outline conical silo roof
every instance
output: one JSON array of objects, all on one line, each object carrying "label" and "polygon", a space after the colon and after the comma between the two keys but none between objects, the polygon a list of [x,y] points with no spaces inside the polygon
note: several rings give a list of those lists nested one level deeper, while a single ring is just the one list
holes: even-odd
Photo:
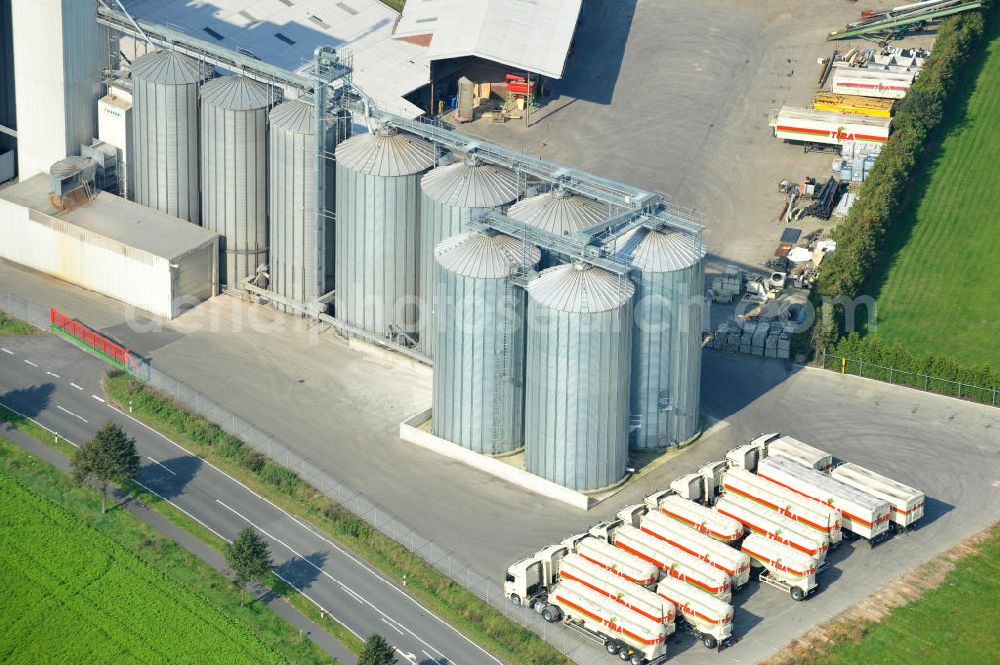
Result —
[{"label": "conical silo roof", "polygon": [[539,262],[541,254],[539,248],[507,235],[476,232],[465,232],[444,240],[435,249],[435,258],[442,267],[455,274],[472,278],[494,279],[505,278],[516,273],[533,268]]},{"label": "conical silo roof", "polygon": [[543,271],[538,278],[528,283],[527,290],[531,298],[540,304],[555,310],[574,313],[595,313],[614,310],[630,300],[634,292],[634,284],[628,279],[581,262],[559,265]]},{"label": "conical silo roof", "polygon": [[272,128],[278,129],[297,134],[314,134],[314,106],[299,100],[289,100],[274,107],[268,115]]},{"label": "conical silo roof", "polygon": [[253,110],[267,108],[272,101],[272,97],[264,84],[244,76],[225,76],[208,81],[201,88],[200,95],[202,104],[229,110]]},{"label": "conical silo roof", "polygon": [[71,155],[64,158],[54,163],[50,168],[50,176],[61,178],[65,178],[76,174],[96,163],[91,158]]},{"label": "conical silo roof", "polygon": [[556,235],[568,235],[605,219],[609,216],[607,206],[591,199],[574,194],[564,189],[556,189],[518,202],[510,207],[506,215],[510,217]]},{"label": "conical silo roof", "polygon": [[135,60],[131,68],[132,79],[138,79],[153,83],[172,85],[192,84],[199,83],[209,77],[212,72],[212,66],[171,50],[162,50],[147,54]]},{"label": "conical silo roof", "polygon": [[434,167],[435,157],[434,147],[429,142],[409,134],[398,132],[395,128],[379,127],[374,132],[357,135],[339,144],[335,153],[338,164],[351,170],[373,176],[388,177],[413,175]]},{"label": "conical silo roof", "polygon": [[671,272],[691,267],[704,258],[707,252],[703,240],[698,236],[673,230],[656,231],[644,228],[640,228],[623,243],[619,255],[632,265],[644,272]]},{"label": "conical silo roof", "polygon": [[510,203],[517,198],[519,191],[517,175],[510,170],[486,163],[474,157],[460,162],[436,168],[424,175],[421,181],[421,188],[425,195],[438,202],[460,208],[490,208]]}]

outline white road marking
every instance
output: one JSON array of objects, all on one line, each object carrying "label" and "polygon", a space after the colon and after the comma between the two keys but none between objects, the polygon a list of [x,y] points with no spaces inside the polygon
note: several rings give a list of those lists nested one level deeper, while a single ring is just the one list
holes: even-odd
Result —
[{"label": "white road marking", "polygon": [[91,397],[96,400],[102,403],[106,403],[104,399],[96,395],[92,394]]},{"label": "white road marking", "polygon": [[46,371],[46,374],[58,379],[60,376],[50,371]]},{"label": "white road marking", "polygon": [[[343,548],[307,525],[288,512],[240,481],[208,461],[202,458],[202,462],[220,474],[243,488],[254,496],[270,505],[328,544],[333,548],[423,610],[426,614],[453,631],[459,636],[480,651],[492,661],[500,665],[504,665],[501,661],[449,623],[428,609],[421,603],[362,561],[358,559]],[[198,456],[142,421],[110,404],[109,406],[123,416],[152,432],[194,458]],[[425,642],[410,631],[407,631],[426,646],[439,654],[442,659],[445,655]],[[385,614],[369,602],[365,602],[381,614]],[[448,660],[454,665],[455,661]],[[330,576],[323,571],[324,575]]]},{"label": "white road marking", "polygon": [[415,654],[411,653],[404,652],[396,647],[395,651],[401,655],[406,661],[413,664],[413,665],[417,665],[417,659]]},{"label": "white road marking", "polygon": [[[61,436],[58,433],[42,424],[42,423],[11,407],[4,404],[3,407],[29,420],[58,438]],[[78,448],[80,446],[66,437],[60,437],[65,441]]]},{"label": "white road marking", "polygon": [[70,411],[59,405],[55,407],[71,416],[75,417],[86,423],[90,423],[86,419],[81,416]]},{"label": "white road marking", "polygon": [[71,381],[70,385],[75,388],[82,391],[83,389],[82,387],[72,382]]},{"label": "white road marking", "polygon": [[424,650],[422,650],[422,652],[426,657],[432,661],[435,660],[433,656],[426,651]]},{"label": "white road marking", "polygon": [[[321,612],[332,617],[334,615],[318,602],[289,580],[284,577],[274,570],[270,572],[297,591],[300,594],[319,608]],[[365,638],[345,624],[338,621],[345,628],[358,638],[364,641]]]},{"label": "white road marking", "polygon": [[153,458],[148,456],[147,455],[147,459],[148,459],[165,470],[172,475],[176,476],[176,473],[171,470]]},{"label": "white road marking", "polygon": [[37,368],[38,366],[37,364],[29,360],[25,359],[24,362],[29,365]]},{"label": "white road marking", "polygon": [[11,355],[15,355],[15,353],[6,348],[0,348],[4,353]]},{"label": "white road marking", "polygon": [[364,599],[359,595],[351,589],[345,585],[341,584],[342,589],[356,601],[360,604],[364,604]]},{"label": "white road marking", "polygon": [[174,502],[161,495],[154,490],[138,481],[139,480],[132,480],[135,484],[165,501],[176,508],[189,517],[197,522],[212,533],[221,539],[227,542],[233,542],[213,529],[205,523],[190,513]]},{"label": "white road marking", "polygon": [[392,629],[397,631],[400,635],[403,635],[403,631],[394,624],[384,618],[381,618],[381,621],[392,628]]}]

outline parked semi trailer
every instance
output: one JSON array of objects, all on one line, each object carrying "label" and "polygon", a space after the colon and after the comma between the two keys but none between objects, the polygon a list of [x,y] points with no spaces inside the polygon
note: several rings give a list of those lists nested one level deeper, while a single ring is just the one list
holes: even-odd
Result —
[{"label": "parked semi trailer", "polygon": [[912,85],[914,78],[914,72],[894,72],[877,69],[857,68],[834,68],[831,77],[831,92],[839,94],[859,95],[887,99],[900,99],[904,97]]},{"label": "parked semi trailer", "polygon": [[891,117],[894,100],[866,97],[861,95],[828,93],[824,92],[816,95],[813,101],[813,110],[863,115],[886,118]]},{"label": "parked semi trailer", "polygon": [[779,542],[758,534],[752,534],[743,541],[742,550],[766,570],[760,576],[761,581],[786,591],[797,601],[805,599],[817,586],[816,577],[818,562],[812,557]]},{"label": "parked semi trailer", "polygon": [[852,463],[845,463],[833,469],[831,475],[834,479],[858,489],[877,498],[887,501],[890,505],[890,520],[901,529],[908,528],[924,515],[925,493],[888,478],[868,469]]},{"label": "parked semi trailer", "polygon": [[672,545],[629,525],[622,525],[614,530],[611,535],[614,545],[655,565],[667,575],[688,583],[727,602],[731,599],[731,582],[728,574]]},{"label": "parked semi trailer", "polygon": [[732,468],[724,475],[722,483],[723,491],[754,501],[786,518],[793,520],[820,533],[830,541],[831,545],[838,545],[842,540],[842,518],[839,512],[830,506],[804,496],[741,468]]},{"label": "parked semi trailer", "polygon": [[829,472],[833,466],[833,457],[828,453],[791,437],[774,434],[763,435],[754,440],[763,442],[767,457],[778,455],[783,455],[820,471]]},{"label": "parked semi trailer", "polygon": [[655,565],[598,538],[587,536],[575,544],[573,550],[583,558],[629,581],[645,587],[651,587],[659,578],[659,570]]},{"label": "parked semi trailer", "polygon": [[667,624],[673,624],[675,616],[675,608],[671,603],[666,602],[651,590],[628,581],[588,561],[577,554],[571,553],[561,560],[558,573],[560,579],[576,581],[599,593],[608,597],[651,620]]},{"label": "parked semi trailer", "polygon": [[542,618],[551,623],[561,621],[603,645],[606,651],[633,665],[656,665],[666,660],[666,638],[669,633],[667,625],[647,618],[625,607],[613,600],[573,580],[561,580],[552,590],[548,597],[549,603],[541,609]]},{"label": "parked semi trailer", "polygon": [[882,118],[863,115],[837,113],[796,107],[784,106],[780,110],[772,112],[769,121],[777,138],[797,142],[832,145],[841,145],[847,141],[853,141],[884,144],[888,141],[891,123],[891,118]]},{"label": "parked semi trailer", "polygon": [[732,547],[671,518],[657,511],[650,511],[641,517],[639,526],[640,530],[656,537],[710,564],[730,576],[734,590],[740,588],[749,581],[750,563],[748,556]]},{"label": "parked semi trailer", "polygon": [[827,504],[840,511],[844,519],[843,528],[860,537],[873,541],[885,536],[888,530],[891,509],[889,503],[794,460],[779,455],[762,460],[758,465],[758,475],[798,493]]},{"label": "parked semi trailer", "polygon": [[650,508],[655,508],[664,515],[720,541],[726,543],[735,542],[744,535],[743,527],[738,521],[724,516],[707,507],[676,495],[669,495],[658,499]]},{"label": "parked semi trailer", "polygon": [[677,607],[677,620],[683,619],[707,648],[714,649],[726,643],[732,635],[734,610],[732,605],[714,596],[672,577],[665,577],[657,584],[656,593]]},{"label": "parked semi trailer", "polygon": [[727,494],[720,498],[715,507],[720,513],[741,522],[750,531],[789,546],[822,561],[829,547],[828,540],[819,532],[788,519],[753,501],[734,494]]}]

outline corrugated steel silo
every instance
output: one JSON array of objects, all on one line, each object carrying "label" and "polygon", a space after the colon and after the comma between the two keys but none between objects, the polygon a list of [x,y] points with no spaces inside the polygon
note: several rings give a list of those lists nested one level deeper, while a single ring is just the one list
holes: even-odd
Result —
[{"label": "corrugated steel silo", "polygon": [[420,272],[418,293],[422,304],[419,333],[420,346],[426,355],[433,357],[434,347],[434,277],[435,273],[434,248],[444,239],[465,230],[475,212],[509,204],[516,199],[520,191],[518,175],[509,170],[483,162],[478,157],[472,156],[463,161],[435,168],[421,179],[420,254]]},{"label": "corrugated steel silo", "polygon": [[255,275],[258,266],[267,264],[267,112],[274,98],[266,85],[243,76],[226,76],[206,82],[201,89],[201,182],[202,226],[221,235],[222,257],[220,274],[227,285],[235,288],[240,280]]},{"label": "corrugated steel silo", "polygon": [[524,372],[524,321],[526,298],[523,289],[513,284],[511,277],[534,268],[541,256],[537,247],[506,235],[475,232],[466,232],[444,240],[434,251],[438,272],[436,302],[436,348],[438,352],[434,367],[432,431],[435,435],[480,453],[499,454],[513,451],[523,446]]},{"label": "corrugated steel silo", "polygon": [[131,69],[133,92],[133,137],[134,155],[132,159],[134,201],[195,223],[200,224],[199,179],[198,94],[200,84],[211,76],[211,66],[170,50],[162,50],[145,55],[135,60]]},{"label": "corrugated steel silo", "polygon": [[632,349],[631,412],[633,426],[631,445],[642,450],[676,445],[691,438],[699,431],[702,313],[704,290],[704,260],[706,249],[700,237],[672,230],[657,231],[641,228],[623,243],[620,255],[638,269]]},{"label": "corrugated steel silo", "polygon": [[632,304],[634,286],[628,278],[576,262],[552,267],[528,284],[528,304],[525,413],[525,463],[527,471],[575,490],[588,491],[612,485],[624,476],[628,452],[629,383],[631,366]]},{"label": "corrugated steel silo", "polygon": [[[556,188],[547,192],[518,201],[508,209],[507,216],[558,236],[567,236],[608,218],[610,214],[606,204],[575,194],[563,188]],[[542,266],[548,267],[564,261],[568,258],[545,250]]]},{"label": "corrugated steel silo", "polygon": [[[269,112],[269,259],[270,289],[280,295],[298,302],[313,302],[330,289],[334,251],[328,231],[332,224],[329,220],[319,221],[317,214],[317,163],[314,128],[315,108],[299,99],[278,104]],[[329,163],[326,169],[326,209],[331,210],[334,196],[334,170]],[[326,131],[328,152],[334,149],[337,134],[335,123],[328,118]]]},{"label": "corrugated steel silo", "polygon": [[390,127],[380,127],[373,132],[356,136],[339,145],[336,152],[337,196],[336,205],[336,247],[337,316],[344,321],[378,335],[389,335],[400,332],[415,334],[417,325],[417,242],[419,230],[419,176],[433,166],[435,153],[431,144],[410,134],[401,133]]}]

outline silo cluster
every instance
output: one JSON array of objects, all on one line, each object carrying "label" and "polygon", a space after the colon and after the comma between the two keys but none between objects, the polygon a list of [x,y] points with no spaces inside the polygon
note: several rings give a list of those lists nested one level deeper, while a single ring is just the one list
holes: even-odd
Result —
[{"label": "silo cluster", "polygon": [[510,170],[484,162],[477,157],[471,156],[462,161],[438,167],[429,172],[421,179],[420,248],[420,271],[418,291],[423,312],[420,318],[419,337],[422,350],[429,357],[434,357],[434,314],[435,276],[434,248],[444,239],[466,230],[475,213],[509,204],[517,199],[520,189],[518,176]]},{"label": "silo cluster", "polygon": [[199,186],[199,128],[198,105],[199,86],[213,73],[210,66],[171,50],[162,50],[145,55],[135,60],[131,70],[133,90],[133,135],[134,201],[199,225],[200,221]]},{"label": "silo cluster", "polygon": [[[507,216],[556,236],[569,236],[609,217],[608,206],[591,199],[574,194],[563,188],[555,188],[547,192],[518,201],[508,209]],[[549,250],[543,250],[542,267],[549,267],[568,260],[568,257],[561,256]]]},{"label": "silo cluster", "polygon": [[541,256],[538,247],[506,235],[486,232],[466,232],[444,240],[435,250],[437,276],[435,346],[438,352],[434,370],[433,413],[432,430],[435,435],[480,453],[499,454],[510,452],[523,446],[523,403],[525,291],[513,283],[512,278],[534,268]]},{"label": "silo cluster", "polygon": [[220,234],[220,274],[230,287],[236,287],[240,281],[255,275],[258,267],[267,264],[268,231],[267,188],[267,114],[274,98],[266,85],[242,76],[228,76],[210,80],[201,87],[201,219],[203,227]]},{"label": "silo cluster", "polygon": [[419,312],[417,296],[418,284],[419,183],[421,175],[434,166],[435,150],[431,143],[388,127],[382,127],[373,132],[356,136],[340,144],[336,151],[336,186],[339,193],[336,200],[336,314],[344,321],[376,335],[390,336],[396,333],[415,334]]}]

